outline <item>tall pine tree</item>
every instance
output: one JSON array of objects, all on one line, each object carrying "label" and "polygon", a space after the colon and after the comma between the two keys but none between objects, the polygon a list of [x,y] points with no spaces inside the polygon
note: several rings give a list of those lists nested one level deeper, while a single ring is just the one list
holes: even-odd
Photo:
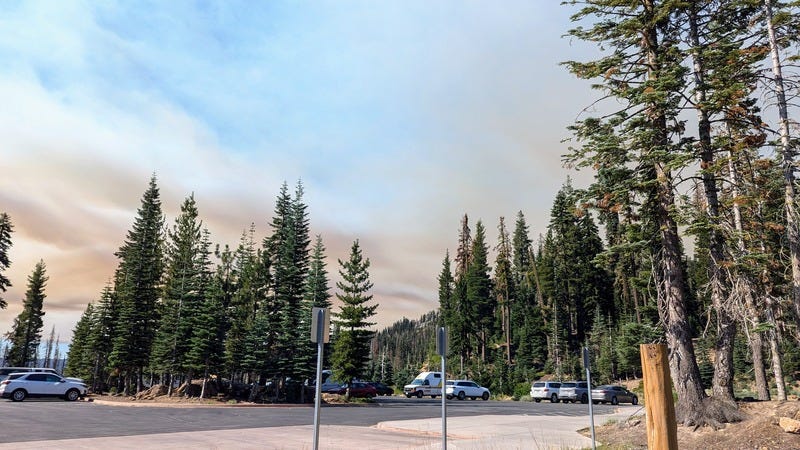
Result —
[{"label": "tall pine tree", "polygon": [[144,368],[148,366],[152,345],[159,319],[157,307],[162,288],[161,281],[163,270],[163,229],[164,219],[161,208],[160,194],[154,175],[150,180],[148,188],[144,194],[132,228],[128,233],[125,242],[116,254],[120,261],[115,280],[115,285],[117,308],[117,319],[112,340],[112,348],[108,364],[122,376],[122,388],[125,392],[142,390]]},{"label": "tall pine tree", "polygon": [[10,344],[7,360],[7,365],[22,367],[35,365],[37,357],[37,352],[41,339],[41,333],[43,326],[43,318],[44,314],[43,305],[45,297],[45,289],[48,279],[44,262],[39,260],[32,273],[28,278],[28,285],[21,313],[14,320],[12,329],[6,336]]},{"label": "tall pine tree", "polygon": [[375,324],[369,320],[375,315],[378,304],[370,304],[372,296],[369,292],[373,285],[369,278],[370,260],[364,258],[357,239],[352,245],[349,259],[345,261],[339,260],[339,274],[343,280],[336,283],[339,292],[335,295],[341,303],[340,311],[335,315],[334,323],[338,326],[339,332],[336,339],[332,356],[332,368],[335,379],[348,381],[362,376],[369,360],[370,342],[374,334],[369,328]]}]

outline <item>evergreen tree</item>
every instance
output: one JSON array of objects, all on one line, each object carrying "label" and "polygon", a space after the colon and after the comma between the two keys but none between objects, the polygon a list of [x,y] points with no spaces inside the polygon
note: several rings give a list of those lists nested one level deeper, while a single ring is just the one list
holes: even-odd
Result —
[{"label": "evergreen tree", "polygon": [[472,257],[472,237],[468,222],[468,217],[465,213],[462,219],[458,239],[458,246],[456,252],[454,272],[454,289],[452,299],[450,303],[450,311],[449,318],[445,317],[446,323],[450,330],[449,334],[452,353],[459,355],[460,361],[460,374],[464,373],[464,362],[472,357],[475,347],[473,338],[476,334],[476,325],[473,319],[472,307],[467,296],[467,273]]},{"label": "evergreen tree", "polygon": [[471,259],[466,276],[466,295],[467,303],[471,309],[468,317],[478,325],[478,351],[482,362],[487,362],[487,350],[489,343],[489,339],[494,330],[494,317],[496,302],[492,295],[492,282],[489,273],[491,269],[488,264],[488,249],[485,239],[485,230],[481,221],[477,221],[476,226],[475,236],[472,242]]},{"label": "evergreen tree", "polygon": [[497,255],[495,261],[495,266],[494,289],[499,307],[497,310],[500,316],[500,326],[496,328],[501,330],[503,334],[502,338],[506,352],[506,362],[510,365],[512,362],[512,329],[511,314],[512,306],[517,300],[517,285],[512,266],[512,244],[509,238],[503,217],[502,216],[498,227],[499,235],[499,241],[496,247]]},{"label": "evergreen tree", "polygon": [[171,394],[171,376],[185,372],[190,368],[185,359],[189,349],[199,307],[204,301],[204,292],[209,250],[203,246],[201,230],[202,223],[198,218],[196,203],[192,194],[182,203],[180,215],[176,219],[173,228],[168,234],[168,242],[166,250],[166,268],[159,326],[153,343],[151,357],[151,367],[159,373],[164,374],[170,381],[168,385]]},{"label": "evergreen tree", "polygon": [[680,117],[688,70],[683,64],[685,58],[677,44],[682,23],[674,18],[684,5],[679,2],[657,2],[650,0],[634,3],[611,0],[588,0],[581,3],[582,7],[572,18],[574,22],[587,21],[590,25],[569,31],[573,37],[598,44],[610,52],[598,59],[584,63],[568,62],[569,69],[580,78],[601,80],[597,87],[624,106],[620,110],[603,119],[591,118],[582,121],[575,127],[576,135],[588,146],[575,150],[570,160],[589,167],[614,155],[607,152],[624,148],[636,171],[632,179],[636,180],[635,192],[643,194],[658,232],[650,247],[657,267],[654,276],[659,298],[663,299],[662,319],[666,326],[672,377],[678,392],[676,411],[679,421],[687,425],[726,420],[727,408],[709,408],[700,378],[692,341],[692,331],[687,312],[688,296],[682,246],[675,215],[676,209],[674,171],[687,165],[689,159],[684,142],[672,138],[680,135],[685,126]]},{"label": "evergreen tree", "polygon": [[245,340],[254,321],[257,305],[262,295],[267,295],[261,289],[260,277],[261,273],[261,259],[255,249],[254,236],[254,224],[250,225],[249,231],[243,232],[238,246],[233,256],[232,278],[234,282],[233,292],[227,310],[225,349],[225,362],[230,374],[231,380],[239,381],[238,373],[243,369],[243,362],[245,354]]},{"label": "evergreen tree", "polygon": [[370,261],[362,256],[362,252],[357,239],[352,245],[349,259],[345,261],[339,260],[339,271],[342,281],[335,283],[340,292],[336,294],[337,298],[341,303],[340,311],[335,316],[334,322],[339,328],[332,356],[332,365],[334,377],[340,380],[350,380],[361,377],[369,359],[370,345],[374,332],[368,328],[375,324],[368,320],[375,315],[378,304],[369,304],[373,297],[369,292],[373,286],[369,279],[369,271]]},{"label": "evergreen tree", "polygon": [[77,377],[86,380],[90,380],[92,376],[93,361],[93,357],[90,346],[90,338],[93,325],[94,315],[94,305],[90,302],[73,330],[72,340],[67,355],[67,359],[64,371],[64,376]]},{"label": "evergreen tree", "polygon": [[40,260],[36,265],[32,273],[28,278],[28,285],[21,313],[14,320],[12,329],[6,336],[10,344],[7,360],[9,365],[18,367],[33,366],[36,362],[38,349],[41,339],[44,312],[43,305],[45,297],[45,289],[48,279],[44,262]]},{"label": "evergreen tree", "polygon": [[112,338],[115,334],[118,314],[116,294],[109,284],[103,290],[99,301],[93,312],[88,340],[88,353],[91,357],[91,376],[86,378],[93,392],[101,393],[106,389],[109,373],[108,359],[113,347]]},{"label": "evergreen tree", "polygon": [[223,360],[224,349],[223,344],[225,325],[223,318],[224,312],[222,305],[226,294],[224,289],[227,267],[220,265],[215,273],[211,269],[210,249],[211,245],[208,231],[204,229],[197,260],[197,268],[199,272],[199,287],[202,295],[193,315],[188,351],[185,357],[185,365],[187,369],[202,373],[204,382],[201,397],[205,396],[205,383],[210,373],[217,373]]},{"label": "evergreen tree", "polygon": [[297,366],[310,355],[296,359],[298,351],[296,344],[304,332],[301,305],[303,299],[304,285],[308,270],[309,258],[309,236],[307,207],[303,202],[303,191],[302,184],[298,182],[294,198],[290,197],[286,183],[282,187],[278,197],[272,223],[273,235],[264,242],[264,250],[271,260],[273,294],[271,309],[275,312],[278,331],[276,335],[277,371],[285,376],[297,377],[298,371],[305,372],[305,368]]},{"label": "evergreen tree", "polygon": [[440,326],[446,326],[446,324],[453,322],[454,316],[453,309],[451,303],[453,301],[454,287],[454,283],[448,250],[442,264],[442,270],[438,278],[439,284],[438,296],[439,300],[439,312]]},{"label": "evergreen tree", "polygon": [[109,365],[123,376],[123,391],[128,391],[134,389],[138,392],[143,387],[143,369],[148,366],[153,341],[158,323],[158,313],[157,306],[161,290],[161,280],[163,272],[163,238],[162,231],[164,220],[161,208],[160,196],[154,175],[143,197],[132,228],[128,233],[125,243],[116,254],[120,261],[115,280],[115,287],[118,316],[112,339],[112,350],[109,356]]},{"label": "evergreen tree", "polygon": [[[6,212],[0,213],[0,292],[6,292],[7,288],[11,286],[11,282],[7,277],[3,275],[3,272],[9,268],[10,262],[8,255],[8,251],[12,244],[11,239],[11,235],[13,228],[9,215]],[[5,309],[7,306],[7,302],[0,295],[0,309]]]},{"label": "evergreen tree", "polygon": [[[317,234],[312,253],[308,273],[306,278],[300,325],[300,341],[297,346],[301,348],[296,357],[296,366],[302,378],[309,378],[313,376],[316,366],[317,344],[310,341],[312,308],[331,308],[331,304],[328,283],[328,277],[324,255],[325,249],[321,236]],[[330,359],[331,345],[325,345],[323,349],[323,367]]]}]

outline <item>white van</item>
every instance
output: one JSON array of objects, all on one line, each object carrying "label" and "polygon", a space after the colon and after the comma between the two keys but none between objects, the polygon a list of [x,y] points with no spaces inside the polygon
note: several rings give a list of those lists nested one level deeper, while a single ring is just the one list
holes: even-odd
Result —
[{"label": "white van", "polygon": [[429,396],[432,398],[442,395],[442,391],[444,380],[441,372],[421,372],[410,384],[404,385],[403,392],[407,398],[414,396],[421,398],[424,396]]}]

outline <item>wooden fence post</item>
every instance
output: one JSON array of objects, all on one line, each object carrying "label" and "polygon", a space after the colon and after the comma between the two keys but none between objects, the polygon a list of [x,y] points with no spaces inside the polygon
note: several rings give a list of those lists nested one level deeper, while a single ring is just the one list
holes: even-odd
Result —
[{"label": "wooden fence post", "polygon": [[662,344],[640,344],[640,351],[644,383],[644,399],[646,414],[646,421],[648,445],[648,450],[678,450],[677,433],[677,427],[674,403],[672,393],[672,381],[670,376],[666,346]]}]

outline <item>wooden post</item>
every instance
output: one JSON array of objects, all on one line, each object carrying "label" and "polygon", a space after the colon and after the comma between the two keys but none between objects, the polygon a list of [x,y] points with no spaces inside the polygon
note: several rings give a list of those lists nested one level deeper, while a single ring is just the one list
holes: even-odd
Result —
[{"label": "wooden post", "polygon": [[644,382],[644,400],[646,412],[646,418],[648,449],[653,450],[678,450],[677,433],[677,427],[674,403],[672,393],[672,382],[670,376],[666,346],[662,344],[641,344],[640,349]]}]

